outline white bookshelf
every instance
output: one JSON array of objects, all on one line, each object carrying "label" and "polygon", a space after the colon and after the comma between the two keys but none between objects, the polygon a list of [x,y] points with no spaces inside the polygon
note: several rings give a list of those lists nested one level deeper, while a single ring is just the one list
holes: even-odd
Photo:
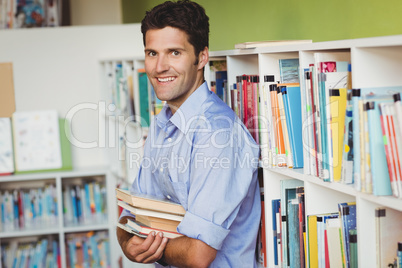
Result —
[{"label": "white bookshelf", "polygon": [[[5,229],[3,225],[0,231],[0,241],[2,244],[12,241],[19,241],[23,242],[28,240],[35,241],[42,237],[52,237],[58,241],[60,252],[61,264],[63,268],[67,267],[67,258],[66,235],[72,233],[87,233],[93,231],[107,231],[110,245],[109,259],[112,267],[117,267],[120,252],[116,236],[115,223],[117,219],[117,209],[114,189],[115,183],[114,177],[106,167],[94,167],[71,171],[61,171],[37,173],[4,176],[0,177],[0,190],[26,189],[39,187],[47,183],[55,184],[57,204],[57,218],[48,224],[43,224],[28,228]],[[98,221],[91,221],[87,223],[78,223],[74,225],[66,223],[63,214],[63,197],[62,190],[64,185],[74,181],[75,184],[94,179],[105,185],[106,191],[106,203],[107,215]]]},{"label": "white bookshelf", "polygon": [[[210,61],[226,59],[228,76],[228,84],[231,85],[236,82],[236,76],[244,74],[256,74],[260,76],[260,86],[262,86],[264,75],[273,74],[277,82],[280,78],[279,67],[279,59],[294,58],[299,58],[301,71],[314,61],[314,52],[349,52],[351,56],[352,72],[352,88],[388,86],[402,86],[402,35],[392,36],[325,42],[239,50],[215,51],[210,53]],[[305,215],[338,211],[338,203],[345,202],[356,202],[357,210],[358,254],[359,267],[375,267],[376,260],[375,211],[376,207],[387,207],[387,213],[402,213],[402,200],[389,196],[376,196],[357,191],[353,186],[332,182],[325,182],[321,179],[310,175],[306,175],[303,169],[273,168],[264,168],[266,234],[268,261],[268,267],[274,267],[273,246],[271,200],[280,198],[280,180],[297,179],[304,182],[305,192]],[[210,86],[210,75],[207,71],[206,78]],[[303,114],[303,121],[307,116]]]}]

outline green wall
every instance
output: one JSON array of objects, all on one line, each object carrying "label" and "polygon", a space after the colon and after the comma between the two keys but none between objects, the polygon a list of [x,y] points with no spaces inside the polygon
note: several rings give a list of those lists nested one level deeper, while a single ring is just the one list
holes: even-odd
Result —
[{"label": "green wall", "polygon": [[[389,35],[402,34],[402,0],[276,0],[195,0],[205,8],[210,20],[210,50],[218,50],[233,49],[236,43],[252,41],[291,39],[311,39],[315,42]],[[160,3],[164,0],[122,0],[122,7],[123,23],[130,23],[140,22],[147,10]]]}]

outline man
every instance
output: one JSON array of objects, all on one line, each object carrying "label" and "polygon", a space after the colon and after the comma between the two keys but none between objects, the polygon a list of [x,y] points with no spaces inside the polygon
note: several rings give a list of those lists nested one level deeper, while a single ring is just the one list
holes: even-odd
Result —
[{"label": "man", "polygon": [[[176,230],[185,236],[173,239],[163,238],[161,233],[153,233],[144,239],[129,234],[122,230],[117,230],[118,240],[126,256],[133,261],[143,263],[154,263],[182,267],[256,267],[255,254],[256,239],[260,220],[260,203],[257,170],[259,149],[246,129],[234,112],[213,93],[209,91],[204,78],[204,66],[208,63],[209,57],[208,51],[209,19],[200,5],[188,1],[164,2],[147,13],[141,27],[145,49],[145,70],[158,98],[167,103],[151,124],[148,137],[145,145],[143,161],[137,177],[132,186],[132,191],[167,199],[181,204],[186,209],[186,215]],[[124,210],[119,221],[124,224],[131,214]]]}]

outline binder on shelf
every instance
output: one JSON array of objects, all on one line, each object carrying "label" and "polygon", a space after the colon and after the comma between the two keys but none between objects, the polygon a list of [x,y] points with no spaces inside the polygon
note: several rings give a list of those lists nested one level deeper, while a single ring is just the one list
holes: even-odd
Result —
[{"label": "binder on shelf", "polygon": [[48,110],[44,111],[24,112],[15,112],[12,119],[13,126],[15,159],[15,174],[61,170],[72,170],[71,147],[68,137],[70,135],[69,124],[63,119],[58,119],[57,111],[53,110]]},{"label": "binder on shelf", "polygon": [[12,117],[12,116],[16,109],[15,106],[15,96],[14,87],[13,70],[13,66],[11,62],[6,63],[0,63],[0,86],[2,94],[0,101],[0,117]]}]

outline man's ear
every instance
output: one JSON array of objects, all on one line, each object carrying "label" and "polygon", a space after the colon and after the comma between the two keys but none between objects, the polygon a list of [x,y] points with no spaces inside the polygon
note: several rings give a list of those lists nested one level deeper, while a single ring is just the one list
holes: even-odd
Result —
[{"label": "man's ear", "polygon": [[198,69],[203,69],[206,64],[208,63],[209,59],[209,51],[208,47],[206,47],[199,53],[198,60],[199,58],[198,63]]}]

